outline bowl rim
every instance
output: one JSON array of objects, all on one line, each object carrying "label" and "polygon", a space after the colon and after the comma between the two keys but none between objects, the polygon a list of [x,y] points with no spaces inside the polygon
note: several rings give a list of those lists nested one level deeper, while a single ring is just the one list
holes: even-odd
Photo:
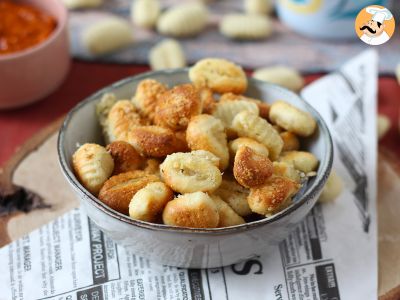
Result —
[{"label": "bowl rim", "polygon": [[107,86],[99,90],[86,98],[73,107],[68,113],[63,122],[59,130],[57,144],[57,148],[60,166],[65,177],[75,190],[84,195],[84,201],[90,199],[91,204],[109,216],[125,223],[145,229],[170,232],[206,234],[232,233],[262,226],[277,221],[294,212],[299,208],[310,201],[323,187],[331,171],[333,160],[333,145],[331,136],[328,127],[318,112],[299,95],[291,91],[277,85],[252,78],[248,78],[249,81],[260,85],[266,85],[270,88],[280,90],[281,93],[286,94],[290,97],[296,97],[301,101],[316,120],[320,131],[320,138],[323,138],[327,148],[324,156],[326,160],[321,160],[320,166],[314,181],[310,187],[308,187],[302,197],[283,210],[270,217],[247,223],[228,227],[218,228],[188,228],[148,222],[139,220],[135,220],[126,215],[113,210],[84,188],[76,178],[73,171],[68,165],[63,149],[66,131],[75,113],[83,107],[99,98],[103,94],[123,85],[148,78],[152,76],[162,74],[171,76],[180,73],[188,73],[189,68],[179,68],[154,71],[150,71],[122,79]]},{"label": "bowl rim", "polygon": [[[57,23],[56,27],[47,38],[43,41],[30,47],[18,51],[0,55],[0,62],[9,61],[23,57],[28,56],[34,53],[38,52],[42,49],[50,45],[55,40],[60,36],[66,27],[68,18],[68,12],[67,8],[63,5],[62,1],[52,0],[51,1],[60,8],[60,16],[51,15],[56,19]],[[34,5],[31,5],[36,8],[38,8]],[[20,2],[26,2],[25,0]]]}]

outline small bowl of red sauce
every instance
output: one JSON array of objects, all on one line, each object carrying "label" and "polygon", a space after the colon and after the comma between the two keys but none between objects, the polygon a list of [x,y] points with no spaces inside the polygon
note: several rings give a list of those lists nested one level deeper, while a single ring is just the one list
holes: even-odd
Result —
[{"label": "small bowl of red sauce", "polygon": [[0,109],[14,108],[26,105],[42,99],[57,89],[65,78],[69,70],[70,62],[67,22],[67,11],[61,1],[57,0],[0,0]]}]

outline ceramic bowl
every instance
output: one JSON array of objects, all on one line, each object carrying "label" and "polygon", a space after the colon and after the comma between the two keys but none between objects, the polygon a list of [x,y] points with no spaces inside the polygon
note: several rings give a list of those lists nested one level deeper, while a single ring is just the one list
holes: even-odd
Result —
[{"label": "ceramic bowl", "polygon": [[86,190],[78,181],[74,174],[71,164],[71,158],[78,145],[88,142],[103,143],[101,130],[96,117],[95,106],[104,93],[114,93],[118,99],[130,99],[138,84],[142,79],[151,78],[172,86],[189,82],[187,69],[170,70],[151,72],[122,80],[97,92],[79,104],[69,112],[59,132],[58,145],[59,158],[63,174],[72,187],[91,220],[105,233],[118,243],[126,247],[134,253],[162,264],[190,268],[205,268],[225,266],[259,255],[265,254],[276,247],[307,214],[316,202],[330,172],[332,163],[333,155],[332,143],[330,134],[325,123],[317,112],[297,95],[278,86],[249,78],[249,86],[246,95],[271,102],[282,99],[312,114],[318,123],[318,131],[304,143],[304,147],[315,154],[320,162],[317,176],[310,180],[304,190],[303,194],[288,208],[269,218],[241,225],[226,228],[212,229],[198,229],[182,228],[134,220],[111,209]]},{"label": "ceramic bowl", "polygon": [[30,4],[51,15],[57,19],[57,27],[45,41],[34,46],[15,53],[5,54],[0,55],[0,109],[6,109],[18,107],[26,105],[44,98],[60,86],[69,70],[70,62],[67,21],[67,12],[61,1],[57,0],[25,0],[20,2]]}]

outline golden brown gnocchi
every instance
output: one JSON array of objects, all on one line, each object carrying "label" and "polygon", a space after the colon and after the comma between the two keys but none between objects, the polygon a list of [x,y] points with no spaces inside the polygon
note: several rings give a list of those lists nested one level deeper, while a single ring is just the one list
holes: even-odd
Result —
[{"label": "golden brown gnocchi", "polygon": [[229,148],[231,157],[233,157],[234,158],[239,148],[245,146],[251,149],[256,153],[263,156],[267,157],[269,156],[269,152],[267,147],[253,139],[244,137],[241,137],[236,139],[229,142]]},{"label": "golden brown gnocchi", "polygon": [[115,103],[112,107],[108,115],[107,122],[108,128],[107,132],[111,142],[118,140],[127,141],[127,136],[130,131],[134,128],[141,125],[141,120],[140,116],[137,112],[135,107],[131,101],[127,100],[120,100]]},{"label": "golden brown gnocchi", "polygon": [[279,156],[283,147],[283,143],[282,139],[276,130],[264,119],[248,111],[244,111],[236,115],[232,123],[232,127],[237,133],[241,137],[248,137],[254,139],[267,147],[269,151],[269,156],[272,160],[276,160]]},{"label": "golden brown gnocchi", "polygon": [[166,183],[175,191],[181,193],[188,193],[200,191],[205,192],[211,192],[218,188],[222,180],[222,176],[219,169],[208,159],[189,153],[173,153],[175,154],[168,155],[160,166],[161,175],[165,183]]},{"label": "golden brown gnocchi", "polygon": [[181,195],[171,201],[168,202],[163,212],[163,222],[168,225],[195,228],[214,228],[218,226],[219,220],[219,214],[217,206],[208,194],[201,192],[197,192],[193,193],[189,193]]},{"label": "golden brown gnocchi", "polygon": [[245,222],[245,220],[240,216],[224,201],[219,197],[215,195],[211,195],[211,197],[215,204],[216,204],[219,215],[219,218],[218,227],[226,227],[238,225],[246,223]]},{"label": "golden brown gnocchi", "polygon": [[233,171],[235,179],[242,185],[247,188],[254,187],[261,185],[272,175],[273,171],[273,167],[272,163],[267,156],[260,155],[247,146],[243,146],[238,149],[235,156],[234,161]]},{"label": "golden brown gnocchi", "polygon": [[173,199],[174,195],[172,190],[168,186],[161,182],[154,182],[148,184],[143,188],[136,192],[136,193],[132,198],[129,204],[129,216],[133,219],[151,222],[155,222],[157,218],[162,212],[165,206],[169,201]]},{"label": "golden brown gnocchi", "polygon": [[186,137],[190,150],[205,150],[210,152],[217,156],[220,160],[220,164],[221,170],[227,169],[229,162],[229,153],[227,139],[224,126],[222,122],[218,119],[210,115],[203,114],[193,117],[190,121],[186,133]]},{"label": "golden brown gnocchi", "polygon": [[[242,94],[247,88],[247,79],[241,67],[223,59],[207,58],[196,63],[189,71],[190,82],[170,87],[154,79],[145,79],[139,82],[132,100],[118,100],[114,94],[105,94],[96,106],[96,113],[104,133],[106,148],[93,144],[87,144],[78,149],[71,159],[78,179],[87,189],[109,207],[134,219],[149,222],[163,223],[167,225],[197,228],[210,228],[235,226],[277,213],[292,203],[292,198],[306,181],[305,176],[315,176],[319,161],[312,153],[301,151],[301,139],[315,132],[317,124],[311,115],[283,101],[278,101],[271,105],[262,101]],[[327,199],[338,191],[332,176],[325,193]]]},{"label": "golden brown gnocchi", "polygon": [[282,151],[288,151],[299,150],[300,146],[300,142],[297,136],[293,133],[288,131],[285,131],[280,133],[280,137],[282,138],[283,142],[283,147]]},{"label": "golden brown gnocchi", "polygon": [[220,101],[215,107],[212,114],[215,117],[221,120],[228,132],[228,136],[233,134],[228,131],[234,131],[232,124],[233,120],[237,114],[243,111],[248,111],[256,115],[260,114],[258,108],[256,104],[248,101],[242,100],[235,101]]},{"label": "golden brown gnocchi", "polygon": [[201,113],[202,109],[202,104],[198,90],[192,84],[183,84],[175,87],[161,94],[156,107],[156,112],[154,122],[157,125],[169,128],[173,130],[181,130],[186,128],[191,117],[195,116]]},{"label": "golden brown gnocchi", "polygon": [[298,190],[300,186],[298,183],[286,177],[272,176],[265,184],[259,187],[254,188],[250,189],[250,193],[247,199],[250,207],[253,212],[266,216],[270,216],[279,211],[287,207],[290,203],[291,198]]},{"label": "golden brown gnocchi", "polygon": [[139,126],[132,128],[128,134],[127,140],[142,156],[153,157],[164,157],[167,155],[175,152],[184,150],[185,145],[179,142],[175,134],[172,130],[158,126],[151,125],[149,126]]},{"label": "golden brown gnocchi", "polygon": [[136,93],[132,99],[132,101],[135,106],[141,114],[152,119],[154,118],[155,110],[159,96],[163,93],[167,91],[168,87],[165,85],[155,80],[151,79],[146,79],[141,81],[138,85],[136,89]]},{"label": "golden brown gnocchi", "polygon": [[149,183],[159,181],[158,177],[139,170],[114,175],[105,182],[100,191],[98,197],[101,201],[108,205],[111,208],[121,213],[128,215],[129,211],[129,204],[132,198],[136,193],[138,191],[144,187]]},{"label": "golden brown gnocchi", "polygon": [[308,113],[299,109],[292,105],[286,102],[282,101],[276,101],[271,105],[269,113],[269,118],[273,123],[278,125],[286,130],[294,133],[300,136],[305,137],[309,136],[313,134],[317,126],[316,122],[312,116]]},{"label": "golden brown gnocchi", "polygon": [[226,202],[238,215],[242,216],[249,216],[252,212],[250,209],[247,199],[250,191],[246,188],[237,183],[234,177],[229,175],[224,174],[221,184],[212,194],[219,196],[222,200]]},{"label": "golden brown gnocchi", "polygon": [[106,149],[111,155],[113,159],[114,163],[114,168],[113,175],[116,175],[122,173],[139,169],[141,162],[142,158],[132,145],[126,142],[122,141],[116,141],[107,145]]},{"label": "golden brown gnocchi", "polygon": [[111,156],[103,146],[87,143],[79,147],[80,148],[73,154],[72,161],[72,165],[76,175],[84,187],[92,193],[96,195],[106,181],[112,174],[114,167],[114,162]]}]

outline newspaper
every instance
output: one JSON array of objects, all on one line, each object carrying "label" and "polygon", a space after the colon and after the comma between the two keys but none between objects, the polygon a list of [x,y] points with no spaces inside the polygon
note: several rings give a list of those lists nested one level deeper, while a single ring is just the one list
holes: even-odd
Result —
[{"label": "newspaper", "polygon": [[50,299],[81,300],[124,299],[251,299],[298,300],[319,299],[330,300],[345,299],[358,300],[377,299],[377,229],[375,201],[376,197],[376,127],[377,53],[371,50],[363,53],[349,62],[339,71],[323,78],[308,86],[302,93],[305,99],[321,112],[331,130],[335,144],[335,156],[334,167],[345,181],[345,190],[334,203],[317,204],[303,222],[268,256],[256,257],[229,267],[209,269],[184,269],[156,264],[129,252],[106,236],[92,223],[81,209],[76,209],[0,250],[0,261],[3,269],[0,275],[0,299]]}]

